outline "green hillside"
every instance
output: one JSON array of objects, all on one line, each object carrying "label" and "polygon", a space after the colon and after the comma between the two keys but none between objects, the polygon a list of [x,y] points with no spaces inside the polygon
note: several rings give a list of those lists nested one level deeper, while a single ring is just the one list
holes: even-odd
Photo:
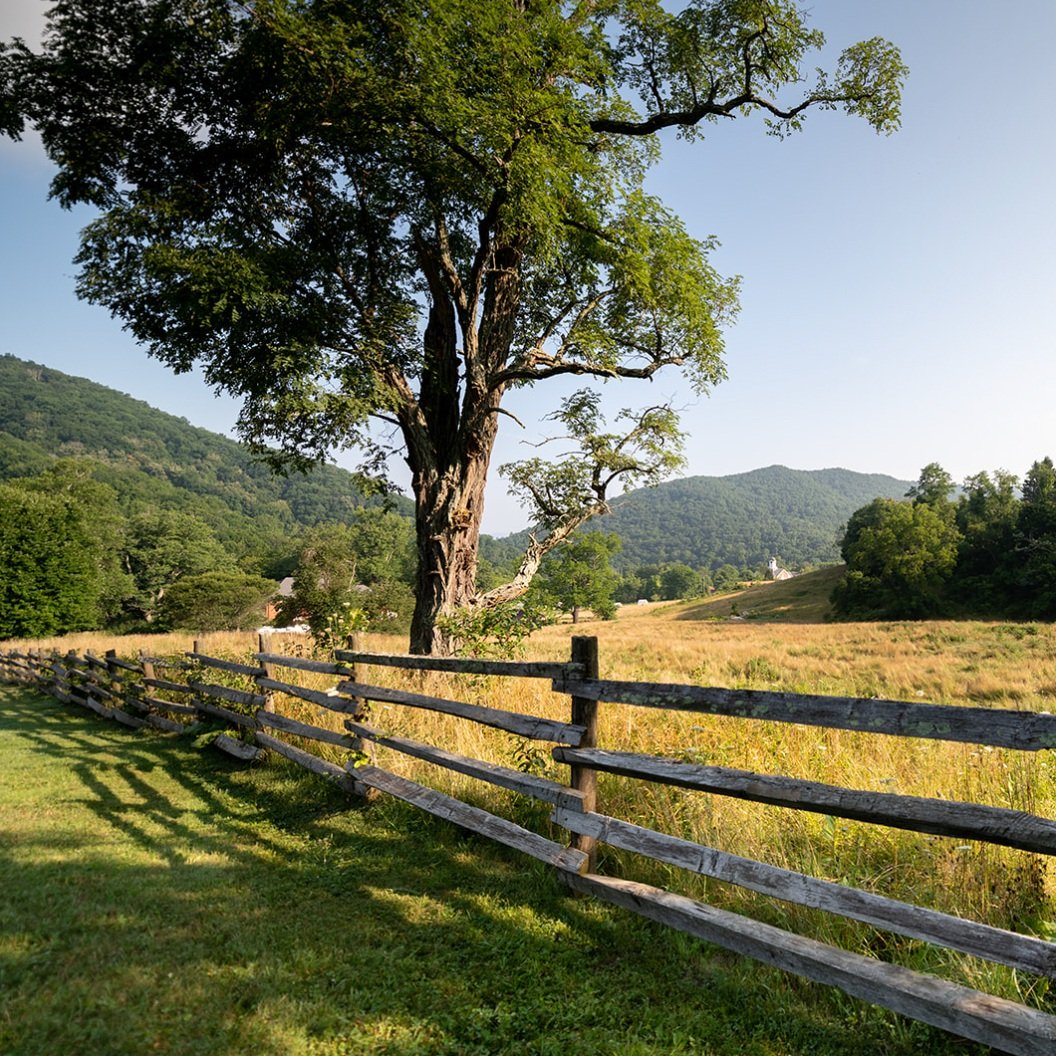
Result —
[{"label": "green hillside", "polygon": [[679,562],[698,568],[730,564],[739,568],[759,566],[775,555],[790,568],[838,560],[837,536],[852,512],[878,497],[902,498],[912,483],[883,475],[857,473],[843,469],[803,471],[774,466],[746,473],[722,477],[695,476],[628,493],[613,502],[613,513],[592,523],[590,527],[619,534],[624,544],[617,560],[621,567]]},{"label": "green hillside", "polygon": [[836,565],[801,575],[785,581],[759,583],[739,591],[668,607],[664,612],[671,620],[692,621],[736,618],[766,622],[801,623],[820,623],[832,617],[830,597],[835,586],[842,578],[846,570],[844,565]]},{"label": "green hillside", "polygon": [[[379,497],[365,498],[354,475],[334,466],[321,466],[310,473],[278,477],[235,442],[99,384],[10,356],[0,356],[0,480],[38,473],[58,458],[92,459],[95,478],[114,487],[125,513],[150,506],[183,511],[203,519],[232,553],[257,552],[301,527],[345,519],[358,506],[382,502]],[[730,564],[740,568],[757,566],[773,556],[794,567],[837,560],[836,535],[851,513],[877,497],[903,497],[911,482],[839,469],[800,471],[775,466],[728,477],[692,477],[629,493],[613,502],[613,515],[593,521],[589,528],[618,533],[624,542],[616,563],[622,568],[680,562],[698,569]],[[482,539],[481,555],[492,564],[502,564],[520,556],[526,532],[502,540]],[[395,497],[397,511],[410,515],[411,501]]]},{"label": "green hillside", "polygon": [[[353,474],[333,466],[320,466],[311,473],[277,477],[239,444],[107,387],[11,356],[0,356],[0,480],[37,473],[58,458],[89,459],[96,463],[95,478],[114,487],[125,511],[153,506],[195,514],[211,526],[222,543],[233,552],[248,552],[301,526],[344,520],[359,505],[381,503],[380,497],[365,498]],[[411,508],[408,499],[396,498],[397,506],[405,513]]]}]

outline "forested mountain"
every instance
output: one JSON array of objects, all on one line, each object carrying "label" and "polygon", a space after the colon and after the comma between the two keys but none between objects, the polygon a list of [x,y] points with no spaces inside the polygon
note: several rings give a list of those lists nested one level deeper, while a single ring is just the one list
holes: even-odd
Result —
[{"label": "forested mountain", "polygon": [[[321,466],[308,475],[275,476],[235,442],[96,383],[9,356],[0,356],[0,480],[36,474],[60,458],[92,459],[95,479],[112,487],[125,514],[150,506],[192,514],[211,526],[220,542],[234,554],[257,552],[301,527],[345,520],[357,506],[381,502],[379,498],[364,499],[352,474],[333,466]],[[619,534],[624,545],[614,562],[622,569],[649,564],[685,563],[695,568],[754,567],[774,555],[793,567],[838,559],[836,536],[852,512],[878,497],[903,498],[911,482],[839,469],[800,471],[774,466],[734,476],[687,478],[632,492],[615,500],[612,515],[590,523],[590,528]],[[481,554],[496,565],[518,557],[525,533],[503,540],[483,540]],[[395,497],[397,511],[410,514],[411,503],[404,497]]]},{"label": "forested mountain", "polygon": [[[115,489],[120,507],[127,512],[149,506],[189,513],[205,521],[232,553],[249,553],[299,527],[344,520],[356,507],[383,501],[376,497],[365,499],[353,475],[334,466],[321,466],[308,475],[276,476],[233,440],[208,431],[99,384],[7,355],[0,357],[0,480],[39,473],[58,458],[90,459],[95,465],[93,477]],[[397,496],[396,505],[409,513],[410,501]]]},{"label": "forested mountain", "polygon": [[592,528],[618,534],[624,543],[615,563],[624,568],[646,564],[683,563],[693,567],[715,569],[724,564],[750,569],[776,556],[787,565],[796,567],[839,560],[838,533],[854,511],[877,497],[902,498],[912,483],[884,475],[857,473],[842,469],[803,471],[773,466],[741,474],[719,477],[696,476],[668,482],[653,488],[634,491],[613,501],[613,514],[590,523]]}]

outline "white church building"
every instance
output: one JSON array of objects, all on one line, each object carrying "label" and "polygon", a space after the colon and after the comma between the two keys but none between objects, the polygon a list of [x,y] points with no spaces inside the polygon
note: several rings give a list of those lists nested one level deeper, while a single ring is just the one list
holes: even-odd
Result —
[{"label": "white church building", "polygon": [[774,581],[781,581],[793,578],[795,574],[779,566],[776,557],[771,557],[768,563],[768,568],[770,579]]}]

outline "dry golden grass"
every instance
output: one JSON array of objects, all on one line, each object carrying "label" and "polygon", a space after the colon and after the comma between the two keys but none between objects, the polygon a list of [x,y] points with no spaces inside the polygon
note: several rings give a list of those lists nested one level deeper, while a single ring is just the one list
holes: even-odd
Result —
[{"label": "dry golden grass", "polygon": [[779,582],[764,581],[735,592],[697,600],[680,607],[677,618],[681,620],[703,620],[727,618],[735,615],[748,619],[764,619],[771,622],[820,622],[829,617],[831,610],[830,595],[845,573],[845,565],[835,565]]},{"label": "dry golden grass", "polygon": [[[602,677],[923,701],[1027,710],[1050,710],[1056,693],[1056,628],[1049,625],[982,623],[797,624],[683,618],[693,605],[625,607],[616,621],[549,627],[535,634],[524,649],[527,659],[568,659],[572,634],[597,635]],[[1056,927],[1056,881],[1051,860],[1022,852],[889,829],[601,775],[600,811],[736,853],[1004,927],[1045,932]],[[602,704],[599,737],[600,745],[858,788],[984,803],[1056,818],[1056,760],[1051,752],[1036,754]],[[444,746],[451,751],[566,780],[568,771],[554,763],[545,747],[433,712],[375,703],[369,721],[381,730]],[[543,681],[457,676],[363,667],[360,680],[565,720],[570,703]],[[846,945],[876,951],[877,933],[789,907],[610,852],[609,868],[686,891]],[[434,787],[507,812],[545,829],[548,812],[515,802],[515,796],[381,748],[378,763]],[[122,639],[82,635],[25,645],[166,656],[190,650],[191,638],[177,635]],[[961,958],[951,958],[957,976],[984,988],[1011,994],[1031,985],[1010,973]],[[221,657],[245,656],[256,648],[256,635],[214,635],[201,638],[202,652]],[[278,708],[301,720],[340,729],[343,716],[285,697]],[[404,652],[402,638],[364,635],[364,649]],[[309,646],[303,639],[275,635],[270,650],[305,655]],[[333,684],[334,678],[289,670],[281,677],[318,688]]]}]

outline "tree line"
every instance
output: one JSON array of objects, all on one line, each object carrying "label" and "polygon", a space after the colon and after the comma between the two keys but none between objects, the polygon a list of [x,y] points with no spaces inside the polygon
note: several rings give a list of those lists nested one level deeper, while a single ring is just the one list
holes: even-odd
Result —
[{"label": "tree line", "polygon": [[698,598],[714,591],[731,591],[744,582],[766,578],[765,565],[737,567],[731,564],[720,565],[718,569],[696,568],[682,562],[654,562],[618,567],[616,560],[622,549],[621,537],[615,533],[590,531],[578,533],[558,551],[548,556],[527,595],[527,604],[550,614],[570,614],[576,623],[583,610],[589,610],[596,618],[611,619],[619,606],[644,601],[671,601]]},{"label": "tree line", "polygon": [[903,501],[877,499],[856,511],[847,523],[840,548],[848,573],[833,593],[834,612],[846,618],[917,618],[969,616],[1033,619],[1056,619],[1056,473],[1051,457],[1034,462],[1022,481],[1007,471],[979,472],[967,478],[957,494],[952,477],[937,463],[928,464]]},{"label": "tree line", "polygon": [[[38,473],[0,482],[0,638],[40,638],[99,628],[117,632],[183,629],[203,631],[260,625],[269,602],[278,604],[277,623],[305,623],[319,642],[329,646],[356,629],[407,632],[413,610],[416,555],[413,520],[392,510],[361,505],[342,520],[304,526],[252,548],[231,547],[206,521],[191,512],[151,503],[126,505],[113,487],[97,478],[98,465],[91,460],[57,460]],[[617,572],[611,563],[621,546],[618,535],[583,531],[544,559],[539,576],[525,599],[499,610],[496,620],[513,620],[520,632],[569,612],[576,620],[585,608],[601,619],[612,617],[619,603],[696,597],[715,586],[726,589],[758,571],[725,566],[714,573],[679,563],[642,564]],[[515,573],[516,558],[481,563],[477,588],[486,591]],[[279,599],[278,583],[289,576],[292,588]],[[494,637],[498,623],[477,635]]]},{"label": "tree line", "polygon": [[38,473],[0,482],[0,638],[48,637],[84,630],[106,629],[117,632],[173,629],[214,630],[255,626],[264,620],[265,605],[275,598],[279,580],[292,574],[298,587],[296,598],[285,599],[285,620],[308,619],[315,629],[323,626],[330,608],[341,612],[344,601],[354,597],[364,620],[371,614],[379,626],[396,625],[409,614],[411,602],[409,583],[413,564],[413,530],[410,520],[382,507],[358,507],[345,520],[289,530],[281,537],[265,537],[249,549],[225,545],[211,525],[193,513],[150,503],[128,507],[109,484],[96,479],[97,464],[88,460],[59,460]]}]

